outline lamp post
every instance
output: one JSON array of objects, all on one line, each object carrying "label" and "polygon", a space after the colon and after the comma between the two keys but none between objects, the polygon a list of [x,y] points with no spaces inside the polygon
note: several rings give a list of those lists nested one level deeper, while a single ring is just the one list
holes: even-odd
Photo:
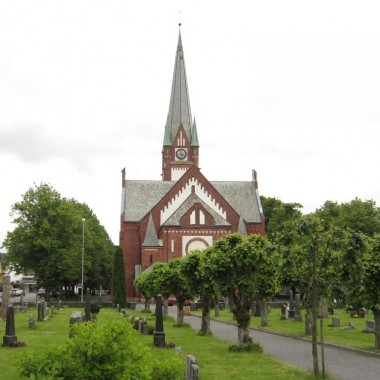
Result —
[{"label": "lamp post", "polygon": [[81,269],[81,302],[83,303],[84,282],[84,234],[85,222],[85,218],[82,218],[82,250]]}]

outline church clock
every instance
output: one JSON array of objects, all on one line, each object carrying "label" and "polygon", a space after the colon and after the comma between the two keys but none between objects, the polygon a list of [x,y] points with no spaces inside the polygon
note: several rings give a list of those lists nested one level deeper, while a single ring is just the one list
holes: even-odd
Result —
[{"label": "church clock", "polygon": [[181,148],[176,151],[176,157],[180,160],[184,160],[186,158],[187,154],[186,150]]}]

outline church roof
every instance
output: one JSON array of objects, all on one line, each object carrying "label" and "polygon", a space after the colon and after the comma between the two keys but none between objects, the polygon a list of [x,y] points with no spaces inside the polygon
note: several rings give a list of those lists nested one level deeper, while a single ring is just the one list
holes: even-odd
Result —
[{"label": "church roof", "polygon": [[[176,183],[176,181],[129,180],[125,180],[125,201],[123,206],[124,216],[124,221],[129,222],[140,222]],[[249,181],[210,181],[210,183],[217,191],[246,222],[251,223],[261,223],[258,195],[253,182]]]},{"label": "church roof", "polygon": [[184,55],[182,44],[181,33],[179,32],[178,42],[177,46],[171,92],[168,115],[165,129],[164,146],[170,146],[173,142],[178,129],[181,124],[184,128],[186,134],[189,141],[191,141],[191,125],[192,121],[190,104],[188,86],[186,74]]},{"label": "church roof", "polygon": [[148,224],[146,233],[145,238],[143,244],[143,246],[153,247],[157,247],[160,246],[153,220],[152,216],[150,213]]}]

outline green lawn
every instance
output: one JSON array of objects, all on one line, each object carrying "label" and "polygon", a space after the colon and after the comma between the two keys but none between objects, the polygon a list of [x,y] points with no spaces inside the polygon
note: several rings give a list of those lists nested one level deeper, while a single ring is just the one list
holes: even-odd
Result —
[{"label": "green lawn", "polygon": [[[246,379],[250,378],[261,379],[313,379],[310,374],[276,361],[264,354],[243,353],[243,354],[228,352],[228,343],[217,339],[211,336],[207,337],[198,336],[196,331],[190,328],[183,328],[173,327],[174,323],[173,319],[167,319],[165,325],[166,341],[174,343],[182,348],[183,355],[190,353],[196,357],[201,371],[201,380],[224,379]],[[16,334],[19,340],[26,343],[26,347],[12,348],[0,347],[1,352],[0,369],[1,378],[16,380],[21,379],[17,365],[18,359],[25,351],[34,350],[37,356],[39,348],[50,345],[59,345],[69,338],[69,318],[72,311],[77,309],[65,309],[60,311],[51,319],[45,322],[36,322],[36,329],[28,330],[28,317],[31,312],[37,319],[37,312],[34,308],[26,313],[15,312]],[[125,318],[112,309],[102,309],[98,316],[98,324],[104,324],[115,318]],[[153,348],[156,354],[164,358],[170,351],[166,349]],[[152,347],[153,337],[140,335],[142,341]],[[154,315],[144,314],[133,312],[134,315],[143,315],[148,317],[150,325],[154,326]],[[5,333],[5,322],[0,322],[0,326]]]},{"label": "green lawn", "polygon": [[[332,315],[323,320],[324,340],[326,342],[379,353],[380,351],[374,348],[375,342],[374,334],[365,333],[361,332],[365,329],[365,320],[373,318],[372,312],[368,312],[368,315],[364,318],[352,318],[342,309],[334,310],[334,316],[340,317],[340,327],[348,326],[349,322],[353,322],[356,328],[353,330],[346,330],[335,327],[329,327],[332,322]],[[266,331],[273,331],[283,333],[288,335],[302,338],[311,339],[311,336],[304,333],[305,327],[305,322],[296,322],[292,320],[282,320],[280,309],[271,309],[271,311],[268,316],[269,327],[261,327],[261,321],[260,317],[251,317],[251,327]],[[225,309],[220,311],[220,315],[217,319],[230,323],[234,323],[232,314],[229,310]],[[201,311],[191,313],[195,315],[201,315]],[[215,311],[211,310],[211,316],[213,317]]]}]

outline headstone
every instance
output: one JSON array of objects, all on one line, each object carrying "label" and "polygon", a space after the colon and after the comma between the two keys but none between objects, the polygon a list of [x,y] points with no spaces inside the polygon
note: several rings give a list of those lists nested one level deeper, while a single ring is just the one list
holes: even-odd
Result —
[{"label": "headstone", "polygon": [[14,314],[14,310],[13,306],[8,306],[7,310],[6,327],[5,335],[3,337],[3,346],[8,347],[12,346],[13,344],[17,342],[17,337],[15,334],[15,325]]},{"label": "headstone", "polygon": [[192,355],[187,355],[186,358],[186,362],[185,379],[188,380],[198,380],[199,378],[199,366],[197,365],[195,357]]},{"label": "headstone", "polygon": [[0,317],[5,318],[6,318],[7,314],[7,309],[9,305],[10,301],[10,292],[11,288],[10,281],[10,275],[4,275],[3,282],[3,286],[2,305],[0,311]]},{"label": "headstone", "polygon": [[338,317],[332,317],[332,327],[340,327],[340,318]]},{"label": "headstone", "polygon": [[286,319],[286,312],[287,306],[288,305],[284,304],[282,305],[281,306],[281,319]]},{"label": "headstone", "polygon": [[373,320],[366,320],[366,327],[364,331],[362,332],[371,333],[375,333],[375,321]]},{"label": "headstone", "polygon": [[90,290],[91,289],[87,288],[86,296],[85,311],[84,321],[91,321],[91,309],[90,294]]},{"label": "headstone", "polygon": [[28,324],[28,328],[31,329],[35,329],[35,322],[34,315],[32,314],[29,315]]},{"label": "headstone", "polygon": [[165,336],[163,324],[163,312],[162,308],[163,304],[162,297],[160,294],[157,296],[156,307],[156,325],[155,330],[153,334],[154,340],[154,345],[160,347],[164,347],[165,345]]},{"label": "headstone", "polygon": [[288,314],[287,319],[293,319],[295,315],[295,309],[294,296],[292,291],[289,292],[290,302],[289,300]]},{"label": "headstone", "polygon": [[45,320],[45,310],[46,308],[45,301],[41,301],[39,302],[38,303],[38,312],[37,321],[42,322]]},{"label": "headstone", "polygon": [[71,339],[74,335],[74,331],[72,327],[73,324],[78,323],[82,323],[82,315],[80,311],[75,311],[71,313],[69,325],[70,323],[70,329],[69,336]]}]

